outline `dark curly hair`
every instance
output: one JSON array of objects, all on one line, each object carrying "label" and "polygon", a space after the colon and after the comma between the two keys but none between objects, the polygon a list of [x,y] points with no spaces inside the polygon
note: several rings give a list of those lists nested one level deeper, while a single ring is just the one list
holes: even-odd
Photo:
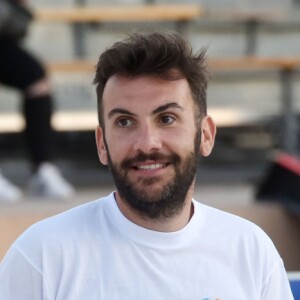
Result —
[{"label": "dark curly hair", "polygon": [[119,74],[129,77],[133,77],[141,75],[153,75],[158,76],[167,80],[176,80],[182,78],[186,78],[188,82],[197,108],[196,116],[199,121],[207,112],[206,101],[207,77],[205,53],[207,49],[202,49],[199,54],[194,54],[191,47],[179,33],[163,33],[155,32],[146,34],[133,34],[124,40],[116,43],[106,50],[100,57],[96,69],[96,74],[94,80],[96,87],[99,125],[104,126],[102,111],[102,97],[105,86],[109,78],[115,74]]}]

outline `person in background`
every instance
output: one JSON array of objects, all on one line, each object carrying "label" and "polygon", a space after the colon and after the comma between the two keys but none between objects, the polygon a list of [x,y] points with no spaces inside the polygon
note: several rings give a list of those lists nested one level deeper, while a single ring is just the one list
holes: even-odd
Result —
[{"label": "person in background", "polygon": [[96,130],[96,141],[101,164],[108,165],[114,179],[116,191],[100,199],[87,203],[35,224],[19,237],[9,250],[0,265],[0,298],[8,300],[29,299],[69,299],[110,300],[123,299],[222,300],[293,300],[283,262],[269,237],[254,224],[244,219],[202,204],[193,198],[197,165],[200,159],[209,155],[213,149],[216,131],[213,119],[207,114],[206,103],[207,77],[205,51],[195,54],[179,34],[154,32],[149,34],[135,34],[115,44],[101,55],[97,66],[95,80],[98,102],[99,125]]},{"label": "person in background", "polygon": [[[48,198],[66,198],[72,195],[74,191],[73,187],[63,177],[57,167],[51,163],[52,155],[51,150],[53,139],[52,135],[51,120],[53,102],[51,89],[45,68],[40,61],[22,47],[21,42],[27,32],[25,27],[21,32],[12,30],[12,25],[2,23],[2,29],[0,19],[0,84],[6,85],[17,89],[21,92],[23,104],[22,111],[26,124],[25,134],[29,150],[30,157],[32,164],[32,176],[29,181],[28,190],[30,195]],[[21,199],[22,195],[21,189],[15,185],[6,178],[0,173],[0,201],[13,202]],[[9,8],[12,14],[15,9],[24,10],[30,17],[30,12],[26,8],[23,1],[10,0],[12,5]],[[0,101],[5,101],[5,99],[0,99]]]}]

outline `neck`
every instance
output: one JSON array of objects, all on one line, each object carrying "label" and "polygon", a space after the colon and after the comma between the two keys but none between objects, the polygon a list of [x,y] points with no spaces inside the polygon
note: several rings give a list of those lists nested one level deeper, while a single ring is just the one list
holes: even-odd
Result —
[{"label": "neck", "polygon": [[115,193],[115,197],[118,207],[125,217],[134,223],[144,228],[156,231],[165,232],[174,232],[179,230],[186,226],[193,214],[193,209],[192,198],[194,186],[192,185],[187,194],[182,208],[179,213],[171,217],[167,218],[162,217],[157,219],[152,219],[148,217],[142,216],[136,211],[131,208],[126,201],[122,198],[118,192]]}]

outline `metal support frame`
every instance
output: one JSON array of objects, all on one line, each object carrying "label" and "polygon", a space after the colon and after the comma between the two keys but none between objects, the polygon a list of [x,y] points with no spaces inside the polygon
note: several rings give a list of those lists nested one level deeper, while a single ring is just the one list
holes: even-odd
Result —
[{"label": "metal support frame", "polygon": [[76,58],[84,58],[86,54],[86,37],[85,39],[86,33],[86,25],[88,24],[77,23],[73,23],[75,24],[72,24],[73,37],[74,53]]},{"label": "metal support frame", "polygon": [[186,37],[187,37],[187,30],[189,22],[190,21],[184,20],[180,20],[182,21],[176,21],[175,26],[175,30],[181,34],[182,35]]},{"label": "metal support frame", "polygon": [[[86,43],[85,39],[86,33],[86,24],[78,23],[73,23],[72,25],[73,37],[74,53],[77,59],[78,58],[84,58],[86,54]],[[86,1],[84,0],[75,0],[75,5],[79,7],[82,7],[86,5]]]},{"label": "metal support frame", "polygon": [[289,69],[285,69],[280,72],[281,86],[281,91],[282,113],[282,120],[281,143],[282,150],[287,152],[291,154],[297,154],[298,140],[298,131],[297,116],[294,109],[293,94],[292,88],[293,88],[292,82],[293,76],[293,70]]},{"label": "metal support frame", "polygon": [[257,46],[257,32],[259,24],[259,21],[255,19],[250,19],[250,20],[246,22],[246,55],[251,56],[251,55],[255,55]]}]

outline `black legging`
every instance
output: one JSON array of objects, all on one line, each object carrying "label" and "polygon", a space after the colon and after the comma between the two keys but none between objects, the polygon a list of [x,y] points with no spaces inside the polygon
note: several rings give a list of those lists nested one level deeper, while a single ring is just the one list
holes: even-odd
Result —
[{"label": "black legging", "polygon": [[25,90],[34,83],[45,78],[46,74],[44,69],[41,63],[31,55],[23,49],[14,41],[6,40],[0,38],[0,83],[12,87],[19,89],[23,94],[23,111],[26,123],[25,135],[27,140],[30,154],[34,167],[45,161],[49,161],[51,158],[52,136],[52,132],[50,123],[52,111],[52,102],[51,95],[35,96],[34,97],[26,96]]}]

